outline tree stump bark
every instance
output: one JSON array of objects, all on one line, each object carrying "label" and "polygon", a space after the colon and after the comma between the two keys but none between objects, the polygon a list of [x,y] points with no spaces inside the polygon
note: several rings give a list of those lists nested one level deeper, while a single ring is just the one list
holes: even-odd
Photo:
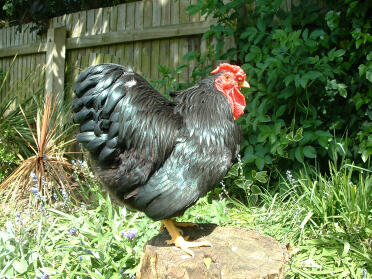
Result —
[{"label": "tree stump bark", "polygon": [[222,227],[212,224],[200,224],[199,227],[183,228],[184,235],[190,236],[190,241],[209,241],[214,247],[208,247],[192,248],[196,257],[192,258],[176,247],[167,245],[165,241],[171,238],[165,230],[153,238],[147,243],[136,278],[139,279],[177,279],[226,279],[284,279],[285,268],[285,264],[288,259],[288,254],[286,248],[274,239],[251,230],[243,228],[231,227]]}]

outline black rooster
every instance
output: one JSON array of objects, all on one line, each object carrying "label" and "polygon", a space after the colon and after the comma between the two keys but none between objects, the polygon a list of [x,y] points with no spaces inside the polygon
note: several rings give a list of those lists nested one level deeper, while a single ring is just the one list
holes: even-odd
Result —
[{"label": "black rooster", "polygon": [[173,239],[167,243],[174,244],[193,256],[190,247],[209,246],[207,242],[194,243],[186,241],[180,234],[176,226],[183,226],[169,219],[181,214],[216,185],[224,176],[230,168],[239,150],[240,138],[240,128],[233,122],[244,113],[245,99],[238,89],[250,86],[245,80],[246,75],[240,67],[224,63],[212,72],[212,75],[191,88],[173,94],[173,101],[169,101],[152,87],[145,79],[128,67],[112,64],[103,64],[90,67],[80,74],[77,81],[73,106],[75,114],[74,121],[80,124],[80,132],[76,138],[90,153],[91,157],[97,161],[95,172],[114,198],[123,204],[141,211],[154,220],[161,220]]}]

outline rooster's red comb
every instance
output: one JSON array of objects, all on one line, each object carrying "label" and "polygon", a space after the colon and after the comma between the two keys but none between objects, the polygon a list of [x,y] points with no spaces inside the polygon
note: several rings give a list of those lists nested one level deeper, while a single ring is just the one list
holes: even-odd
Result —
[{"label": "rooster's red comb", "polygon": [[246,75],[242,68],[241,67],[236,65],[232,65],[228,63],[221,63],[216,69],[211,72],[211,74],[216,74],[222,71],[222,70],[226,70],[231,72],[234,73],[237,78],[242,80],[243,82],[245,79]]}]

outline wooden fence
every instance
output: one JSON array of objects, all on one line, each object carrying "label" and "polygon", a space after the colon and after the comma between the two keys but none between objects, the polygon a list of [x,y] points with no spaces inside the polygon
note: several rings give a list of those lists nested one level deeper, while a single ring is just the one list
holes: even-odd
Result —
[{"label": "wooden fence", "polygon": [[[21,97],[27,97],[34,93],[37,88],[43,88],[47,91],[64,91],[71,95],[71,89],[79,73],[87,66],[104,62],[108,62],[129,65],[149,79],[159,79],[158,64],[174,68],[184,62],[184,55],[190,51],[205,51],[207,47],[206,42],[201,40],[202,34],[207,31],[212,22],[204,19],[200,14],[190,15],[186,13],[186,7],[197,0],[144,0],[111,7],[91,10],[65,15],[51,19],[47,34],[39,36],[34,32],[30,32],[31,24],[23,25],[20,32],[14,27],[0,29],[0,70],[10,73],[1,93],[3,97],[9,90],[18,90]],[[180,82],[188,81],[192,64],[178,77]]]}]

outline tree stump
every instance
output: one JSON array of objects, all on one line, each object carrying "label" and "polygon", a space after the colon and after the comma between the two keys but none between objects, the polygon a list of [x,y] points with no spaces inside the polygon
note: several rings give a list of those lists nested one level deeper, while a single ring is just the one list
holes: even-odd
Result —
[{"label": "tree stump", "polygon": [[163,279],[167,278],[192,279],[213,279],[217,278],[222,279],[269,279],[273,278],[278,279],[284,278],[285,266],[288,256],[286,248],[274,239],[251,230],[243,228],[231,227],[222,227],[212,224],[200,224],[199,227],[183,228],[184,235],[190,236],[190,241],[209,241],[214,247],[209,247],[191,248],[196,253],[194,258],[186,254],[178,248],[166,244],[165,241],[170,239],[169,234],[165,230],[153,238],[147,243],[136,278],[139,279]]}]

